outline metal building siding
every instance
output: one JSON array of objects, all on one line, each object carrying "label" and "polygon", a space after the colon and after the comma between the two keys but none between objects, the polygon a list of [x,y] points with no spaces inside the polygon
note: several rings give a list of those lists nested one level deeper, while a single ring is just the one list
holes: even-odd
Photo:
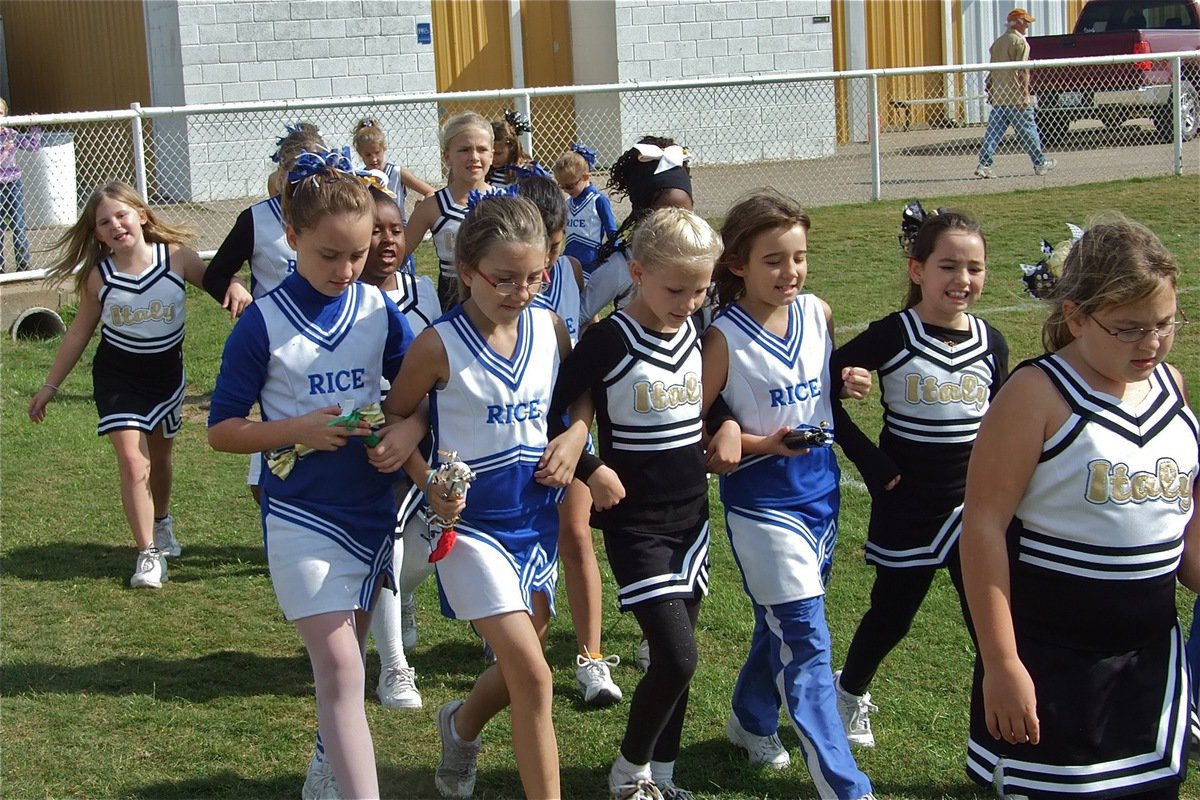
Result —
[{"label": "metal building siding", "polygon": [[150,103],[150,91],[145,27],[142,0],[107,0],[103,2],[80,2],[76,0],[43,0],[39,2],[0,0],[0,15],[4,17],[13,111],[48,113],[126,108],[133,102]]}]

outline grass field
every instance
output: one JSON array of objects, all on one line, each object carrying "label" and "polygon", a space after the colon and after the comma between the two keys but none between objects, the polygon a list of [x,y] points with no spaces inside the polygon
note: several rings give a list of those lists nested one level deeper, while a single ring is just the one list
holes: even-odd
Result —
[{"label": "grass field", "polygon": [[[298,796],[311,750],[315,718],[311,674],[298,635],[281,617],[267,575],[257,510],[244,486],[245,458],[211,452],[204,439],[207,404],[229,323],[212,300],[193,291],[189,298],[187,423],[176,447],[173,512],[184,553],[161,592],[128,590],[135,553],[121,512],[112,447],[96,436],[90,379],[91,349],[64,385],[41,427],[30,424],[24,412],[53,358],[58,341],[0,343],[1,602],[0,794],[4,797],[267,798]],[[966,779],[963,766],[971,652],[951,585],[940,576],[907,639],[890,655],[874,683],[878,747],[859,756],[881,799],[988,798]],[[1098,210],[1121,209],[1158,231],[1183,265],[1180,305],[1200,320],[1200,185],[1195,178],[1166,178],[977,197],[921,198],[925,205],[963,208],[979,216],[988,235],[990,275],[977,311],[1006,333],[1015,362],[1036,353],[1043,308],[1021,292],[1018,263],[1036,261],[1040,239],[1066,239],[1066,222],[1084,223]],[[700,620],[700,655],[676,778],[703,799],[808,798],[817,796],[797,753],[791,770],[779,773],[752,769],[723,737],[731,690],[752,629],[752,617],[717,514],[713,513],[712,588]],[[426,707],[418,712],[390,711],[367,702],[385,797],[435,798],[432,772],[439,755],[434,713],[440,704],[464,694],[482,666],[478,642],[464,626],[439,617],[432,581],[420,589],[420,642],[410,655]],[[896,240],[901,203],[820,208],[813,214],[808,288],[831,302],[843,340],[896,307],[904,291],[903,264]],[[559,593],[560,615],[551,630],[548,656],[555,669],[555,718],[566,798],[601,798],[629,705],[587,711],[574,691],[574,641],[564,594]],[[828,603],[837,666],[865,605],[872,575],[861,559],[869,501],[847,466],[838,557]],[[521,795],[504,715],[486,730],[476,798],[509,798]],[[604,563],[606,650],[627,659],[613,673],[628,697],[640,676],[632,662],[638,638],[633,618],[616,613],[610,576]],[[1194,392],[1200,384],[1200,331],[1184,329],[1169,359],[1183,370]],[[875,395],[851,409],[865,428],[878,430],[880,410]],[[1200,778],[1185,783],[1183,797],[1200,799]],[[1191,595],[1179,590],[1180,613],[1190,617]],[[379,664],[372,653],[367,669],[372,692]]]}]

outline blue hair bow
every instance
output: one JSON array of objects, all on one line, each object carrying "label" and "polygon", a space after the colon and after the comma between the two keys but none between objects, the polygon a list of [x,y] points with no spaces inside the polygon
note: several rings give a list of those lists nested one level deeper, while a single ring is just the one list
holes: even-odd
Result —
[{"label": "blue hair bow", "polygon": [[271,160],[276,163],[280,163],[282,158],[281,153],[282,146],[289,136],[299,132],[303,129],[301,123],[285,124],[285,135],[276,140],[277,149],[271,156]]},{"label": "blue hair bow", "polygon": [[515,164],[504,165],[506,170],[515,174],[518,179],[534,176],[543,177],[552,180],[554,179],[552,173],[548,170],[539,161],[531,161],[528,167],[522,167]]},{"label": "blue hair bow", "polygon": [[576,143],[571,145],[570,151],[579,154],[585,161],[589,169],[594,169],[597,157],[597,153],[594,149],[582,144]]},{"label": "blue hair bow", "polygon": [[329,171],[335,171],[356,174],[352,166],[350,159],[349,147],[344,147],[339,150],[328,150],[323,153],[316,153],[304,151],[299,155],[293,168],[288,173],[287,178],[289,183],[294,184]]},{"label": "blue hair bow", "polygon": [[482,202],[495,199],[502,197],[516,197],[520,195],[516,184],[511,184],[504,188],[489,191],[471,190],[468,195],[467,206],[469,211],[473,210]]}]

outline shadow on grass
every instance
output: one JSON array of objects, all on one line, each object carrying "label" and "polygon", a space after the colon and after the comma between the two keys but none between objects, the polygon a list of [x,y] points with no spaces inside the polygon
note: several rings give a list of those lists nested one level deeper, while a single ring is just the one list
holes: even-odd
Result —
[{"label": "shadow on grass", "polygon": [[[38,581],[65,581],[79,579],[115,579],[126,583],[132,570],[135,555],[133,545],[117,547],[93,542],[62,541],[15,548],[3,554],[3,566],[6,577]],[[228,578],[267,574],[265,555],[260,545],[190,546],[184,539],[182,558],[169,560],[169,581],[182,583],[216,577]]]},{"label": "shadow on grass", "polygon": [[25,693],[37,693],[131,695],[152,695],[159,700],[179,699],[200,703],[227,697],[268,695],[283,696],[309,696],[313,695],[312,671],[306,654],[301,650],[293,656],[267,656],[232,650],[227,650],[184,659],[168,659],[153,657],[115,658],[75,667],[66,667],[57,663],[8,661],[4,667],[4,693],[9,699]]}]

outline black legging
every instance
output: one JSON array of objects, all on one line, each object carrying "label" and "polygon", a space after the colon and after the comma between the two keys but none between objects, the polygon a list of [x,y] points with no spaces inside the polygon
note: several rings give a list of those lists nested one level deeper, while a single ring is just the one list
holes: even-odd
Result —
[{"label": "black legging", "polygon": [[[938,570],[934,567],[892,568],[877,565],[875,581],[871,593],[871,605],[859,624],[849,648],[840,678],[841,687],[852,694],[861,695],[867,691],[882,661],[907,634]],[[974,634],[964,593],[958,552],[956,547],[947,559],[947,570],[958,593],[963,617],[973,641]]]},{"label": "black legging", "polygon": [[682,728],[687,705],[689,685],[697,664],[697,652],[694,633],[701,602],[697,599],[675,599],[638,604],[631,608],[650,647],[650,666],[633,693],[625,735],[620,748],[621,753],[631,764],[645,764],[651,761],[673,762],[678,755]]}]

